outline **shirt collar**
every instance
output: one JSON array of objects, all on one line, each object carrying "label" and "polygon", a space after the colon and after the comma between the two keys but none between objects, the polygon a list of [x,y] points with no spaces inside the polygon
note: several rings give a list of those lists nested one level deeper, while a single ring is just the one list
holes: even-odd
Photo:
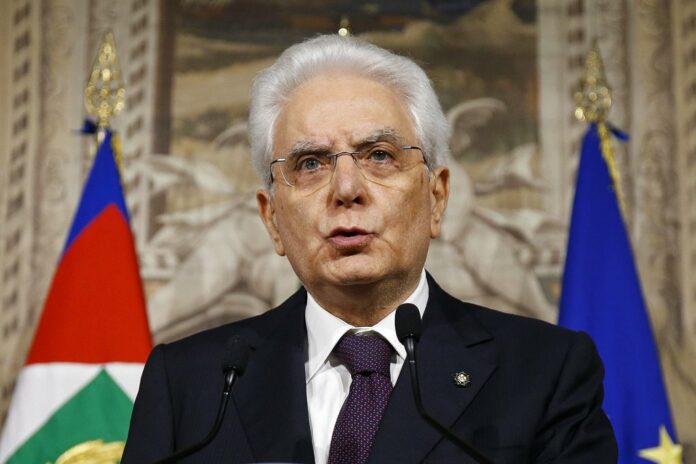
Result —
[{"label": "shirt collar", "polygon": [[[373,331],[379,334],[390,343],[399,357],[405,360],[406,354],[405,349],[398,339],[395,328],[395,310],[391,311],[388,315],[375,325],[371,327],[355,327],[330,313],[319,305],[308,291],[305,319],[307,329],[308,359],[306,366],[306,376],[308,383],[324,364],[339,340],[345,333],[352,330],[356,333],[361,333]],[[429,289],[424,268],[421,273],[419,284],[413,292],[404,302],[416,305],[422,317],[428,300]]]}]

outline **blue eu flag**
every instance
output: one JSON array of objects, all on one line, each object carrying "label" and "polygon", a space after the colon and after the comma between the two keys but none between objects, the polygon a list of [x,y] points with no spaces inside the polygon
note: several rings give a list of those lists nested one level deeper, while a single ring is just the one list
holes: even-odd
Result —
[{"label": "blue eu flag", "polygon": [[674,444],[676,437],[672,422],[658,356],[633,256],[613,180],[602,152],[601,138],[611,145],[611,136],[605,125],[591,124],[584,136],[571,221],[560,305],[559,325],[589,333],[596,343],[606,369],[604,408],[615,430],[619,448],[619,463],[681,463],[681,447]]}]

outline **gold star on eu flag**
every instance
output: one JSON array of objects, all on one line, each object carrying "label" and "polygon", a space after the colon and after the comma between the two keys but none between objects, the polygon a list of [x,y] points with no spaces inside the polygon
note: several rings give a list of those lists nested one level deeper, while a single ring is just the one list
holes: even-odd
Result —
[{"label": "gold star on eu flag", "polygon": [[647,460],[660,464],[683,464],[682,457],[682,446],[673,442],[663,424],[659,431],[659,444],[657,447],[645,449],[639,451],[639,456]]}]

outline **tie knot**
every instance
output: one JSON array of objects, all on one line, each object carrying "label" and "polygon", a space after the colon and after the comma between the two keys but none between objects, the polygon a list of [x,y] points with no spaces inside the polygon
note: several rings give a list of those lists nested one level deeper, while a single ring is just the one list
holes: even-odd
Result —
[{"label": "tie knot", "polygon": [[376,372],[387,377],[390,377],[390,364],[393,350],[390,344],[383,338],[379,336],[356,335],[346,334],[339,341],[334,350],[335,355],[346,365],[352,376],[361,373],[368,374]]}]

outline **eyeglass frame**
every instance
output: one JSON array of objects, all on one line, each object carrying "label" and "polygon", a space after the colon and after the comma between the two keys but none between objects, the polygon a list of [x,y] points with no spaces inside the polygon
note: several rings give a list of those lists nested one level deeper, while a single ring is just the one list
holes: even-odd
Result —
[{"label": "eyeglass frame", "polygon": [[[325,155],[321,155],[332,160],[331,177],[334,173],[336,168],[338,158],[341,156],[348,155],[353,159],[353,161],[359,168],[361,173],[363,172],[359,165],[355,156],[361,154],[361,151],[344,151]],[[397,147],[400,150],[410,150],[414,149],[420,152],[425,166],[429,169],[428,163],[426,158],[425,153],[421,147],[413,145],[406,145]],[[275,185],[275,180],[272,169],[273,165],[277,163],[286,163],[291,158],[278,158],[273,160],[269,164],[269,169],[271,185]],[[284,181],[287,186],[295,188],[295,185],[289,183],[285,176],[281,167],[281,173]]]}]

